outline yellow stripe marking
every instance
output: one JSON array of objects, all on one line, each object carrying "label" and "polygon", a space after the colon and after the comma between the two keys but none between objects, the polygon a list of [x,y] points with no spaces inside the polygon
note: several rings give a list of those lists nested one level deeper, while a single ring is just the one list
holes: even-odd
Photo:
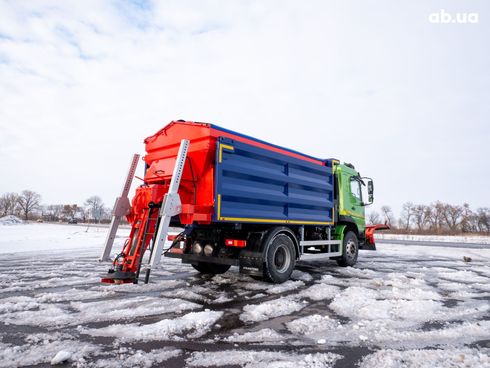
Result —
[{"label": "yellow stripe marking", "polygon": [[365,216],[360,215],[354,212],[347,210],[344,210],[340,211],[340,214],[343,215],[347,214],[353,216],[353,217],[357,217],[363,219],[365,219]]},{"label": "yellow stripe marking", "polygon": [[222,157],[223,149],[227,149],[233,151],[234,151],[234,147],[229,145],[224,144],[220,144],[219,151],[219,163],[223,162],[222,161]]}]

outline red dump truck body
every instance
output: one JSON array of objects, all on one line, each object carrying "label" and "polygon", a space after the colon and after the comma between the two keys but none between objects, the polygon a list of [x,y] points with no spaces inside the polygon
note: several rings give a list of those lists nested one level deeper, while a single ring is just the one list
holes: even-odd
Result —
[{"label": "red dump truck body", "polygon": [[[326,166],[325,161],[243,135],[215,126],[211,124],[181,121],[173,121],[155,134],[145,139],[147,155],[143,158],[147,166],[145,174],[145,183],[162,185],[161,192],[165,193],[172,176],[172,172],[182,138],[190,141],[188,153],[180,185],[179,192],[182,204],[182,211],[180,215],[181,224],[186,225],[195,222],[202,224],[209,224],[213,219],[214,207],[217,202],[215,196],[216,192],[215,187],[216,174],[215,167],[217,142],[219,138],[227,138],[256,147],[321,166]],[[133,209],[137,211],[140,203],[145,204],[137,195],[133,201]]]}]

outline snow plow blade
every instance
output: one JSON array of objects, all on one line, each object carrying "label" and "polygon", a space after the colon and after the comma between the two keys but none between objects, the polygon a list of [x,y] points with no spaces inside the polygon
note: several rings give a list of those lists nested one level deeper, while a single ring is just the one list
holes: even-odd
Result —
[{"label": "snow plow blade", "polygon": [[375,240],[374,239],[374,235],[375,231],[388,230],[390,229],[390,226],[386,224],[376,224],[374,225],[366,226],[365,229],[365,242],[363,246],[359,248],[365,250],[376,250]]}]

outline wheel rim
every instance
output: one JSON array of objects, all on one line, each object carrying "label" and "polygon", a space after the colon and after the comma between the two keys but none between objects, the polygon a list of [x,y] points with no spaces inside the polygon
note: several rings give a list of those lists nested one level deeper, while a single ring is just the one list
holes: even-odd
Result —
[{"label": "wheel rim", "polygon": [[354,241],[351,239],[349,239],[346,244],[346,257],[350,259],[354,259],[356,254],[356,249],[357,247],[355,241]]},{"label": "wheel rim", "polygon": [[289,267],[291,263],[291,256],[286,245],[282,244],[280,244],[276,249],[273,256],[273,260],[274,266],[277,272],[280,273],[284,273]]}]

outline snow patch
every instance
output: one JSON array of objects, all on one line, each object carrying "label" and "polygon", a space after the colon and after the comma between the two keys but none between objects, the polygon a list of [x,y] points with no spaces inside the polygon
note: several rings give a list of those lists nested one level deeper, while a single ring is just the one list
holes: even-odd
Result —
[{"label": "snow patch", "polygon": [[0,225],[15,225],[22,224],[23,222],[21,219],[13,215],[6,215],[8,216],[1,217],[0,220]]},{"label": "snow patch", "polygon": [[309,273],[298,270],[293,270],[293,272],[291,276],[291,279],[296,280],[300,280],[306,282],[312,281],[313,280],[313,276],[310,274]]},{"label": "snow patch", "polygon": [[269,328],[265,328],[257,331],[247,332],[241,335],[237,333],[234,334],[224,339],[222,341],[239,343],[244,342],[275,342],[284,340],[283,336],[275,331]]},{"label": "snow patch", "polygon": [[305,285],[303,281],[297,281],[289,280],[281,284],[275,285],[266,290],[267,293],[272,294],[278,294],[293,290],[294,290]]},{"label": "snow patch", "polygon": [[300,297],[304,297],[308,298],[312,300],[318,301],[326,299],[332,299],[340,293],[340,288],[336,286],[323,283],[319,283],[321,284],[316,284],[303,291],[299,294]]},{"label": "snow patch", "polygon": [[489,355],[490,349],[484,349],[482,350],[465,348],[463,349],[425,350],[409,350],[405,351],[391,350],[380,350],[363,358],[360,368],[394,368],[401,367],[424,368],[431,368],[435,367],[442,368],[473,367],[486,368],[490,367],[490,357]]},{"label": "snow patch", "polygon": [[244,313],[241,314],[239,318],[245,322],[253,322],[264,321],[273,318],[285,315],[288,315],[294,312],[301,310],[305,305],[293,300],[294,299],[286,297],[281,298],[254,305],[246,305],[243,309]]},{"label": "snow patch", "polygon": [[62,350],[55,355],[51,361],[51,365],[54,365],[62,363],[68,360],[72,357],[72,353],[68,351]]},{"label": "snow patch", "polygon": [[79,328],[81,333],[93,336],[106,336],[117,337],[125,341],[131,341],[138,340],[142,341],[159,340],[184,340],[178,336],[187,333],[187,338],[197,338],[202,336],[210,330],[213,325],[223,314],[223,312],[211,311],[204,311],[202,312],[192,312],[180,317],[172,319],[167,319],[151,324],[144,325],[138,324],[120,324],[108,326],[103,328],[93,329]]},{"label": "snow patch", "polygon": [[255,351],[250,351],[228,350],[230,351],[210,352],[194,352],[186,362],[189,367],[232,366],[240,366],[244,368],[331,368],[339,358],[343,356],[333,353],[299,354],[293,354],[281,352]]},{"label": "snow patch", "polygon": [[313,315],[297,319],[287,323],[286,326],[292,333],[303,335],[309,335],[320,331],[324,332],[329,331],[334,331],[340,324],[340,322],[327,316],[323,316],[316,314]]},{"label": "snow patch", "polygon": [[[100,351],[99,347],[86,343],[81,343],[69,340],[67,341],[50,341],[45,339],[39,344],[34,345],[30,344],[16,346],[0,343],[0,367],[11,367],[33,365],[44,363],[50,363],[61,352],[71,352],[68,359],[72,362],[78,365],[83,365],[88,357]],[[59,358],[66,358],[66,355],[60,354]]]},{"label": "snow patch", "polygon": [[122,347],[117,352],[116,358],[106,359],[100,359],[95,363],[95,367],[106,368],[131,368],[135,367],[148,368],[156,366],[160,366],[160,363],[172,358],[176,357],[182,354],[182,350],[169,348],[157,349],[146,352],[142,350],[135,350],[131,348]]},{"label": "snow patch", "polygon": [[449,242],[456,243],[466,243],[473,244],[471,243],[484,244],[490,244],[490,236],[480,236],[476,235],[468,236],[461,236],[449,235],[445,236],[437,235],[422,235],[400,234],[390,234],[376,233],[375,239],[392,240],[399,240],[422,241]]},{"label": "snow patch", "polygon": [[68,305],[64,304],[40,304],[38,310],[30,310],[8,313],[0,315],[0,321],[10,324],[21,325],[44,326],[49,327],[67,325],[75,325],[83,323],[117,320],[139,317],[200,308],[201,305],[179,299],[165,299],[154,297],[141,296],[120,300],[107,300],[92,302],[72,302]]}]

